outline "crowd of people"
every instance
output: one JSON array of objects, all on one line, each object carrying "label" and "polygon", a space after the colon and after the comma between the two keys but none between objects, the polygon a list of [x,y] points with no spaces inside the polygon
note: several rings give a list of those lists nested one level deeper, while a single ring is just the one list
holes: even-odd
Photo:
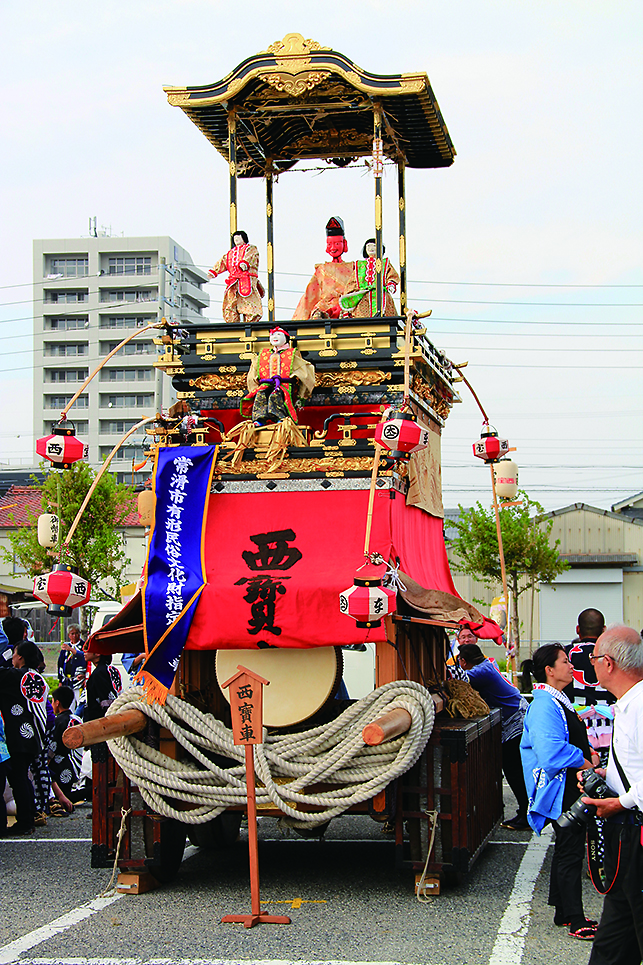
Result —
[{"label": "crowd of people", "polygon": [[[557,643],[540,646],[522,666],[522,692],[532,696],[529,704],[483,653],[468,627],[459,632],[458,666],[489,705],[502,710],[503,771],[518,803],[518,815],[503,825],[514,830],[530,828],[539,834],[548,823],[553,826],[555,838],[550,874],[549,903],[554,909],[554,925],[567,927],[571,937],[594,941],[589,965],[639,965],[643,960],[643,638],[636,630],[619,624],[606,629],[603,614],[592,607],[579,614],[576,638],[567,646]],[[586,917],[583,906],[582,879],[588,832],[593,842],[603,842],[593,871],[602,865],[594,886],[605,895],[600,923]],[[605,707],[605,718],[613,723],[606,760],[601,761],[602,742],[579,715],[588,707]],[[603,779],[594,798],[584,789],[588,774]],[[517,765],[516,742],[521,766]]]},{"label": "crowd of people", "polygon": [[[17,617],[7,616],[0,624],[0,837],[32,834],[37,826],[46,825],[48,816],[63,816],[71,812],[78,803],[91,797],[91,779],[81,777],[83,751],[67,748],[63,741],[64,732],[68,727],[103,716],[107,708],[122,689],[119,672],[110,666],[111,658],[86,651],[78,625],[68,627],[69,643],[62,645],[57,667],[59,685],[50,693],[49,685],[43,674],[45,662],[42,652],[35,642],[28,639],[28,625]],[[9,826],[4,791],[9,784],[15,804],[15,823]]]}]

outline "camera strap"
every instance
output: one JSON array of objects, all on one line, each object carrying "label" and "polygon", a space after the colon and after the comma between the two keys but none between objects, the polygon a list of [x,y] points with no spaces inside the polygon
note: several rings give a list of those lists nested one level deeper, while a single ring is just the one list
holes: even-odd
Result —
[{"label": "camera strap", "polygon": [[624,771],[616,753],[613,740],[613,734],[612,732],[611,747],[612,758],[617,769],[617,770],[626,792],[629,792],[631,785]]}]

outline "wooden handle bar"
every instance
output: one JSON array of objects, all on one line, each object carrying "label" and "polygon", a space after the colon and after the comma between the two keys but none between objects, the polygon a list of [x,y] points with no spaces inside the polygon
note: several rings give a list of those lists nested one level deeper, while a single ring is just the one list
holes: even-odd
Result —
[{"label": "wooden handle bar", "polygon": [[363,728],[362,737],[366,744],[372,746],[379,745],[385,741],[407,732],[411,726],[412,720],[410,713],[402,708],[396,708],[367,725]]},{"label": "wooden handle bar", "polygon": [[125,736],[142,731],[146,727],[147,717],[140,710],[132,709],[123,712],[70,727],[63,733],[63,743],[68,747],[73,749],[90,746],[120,736]]}]

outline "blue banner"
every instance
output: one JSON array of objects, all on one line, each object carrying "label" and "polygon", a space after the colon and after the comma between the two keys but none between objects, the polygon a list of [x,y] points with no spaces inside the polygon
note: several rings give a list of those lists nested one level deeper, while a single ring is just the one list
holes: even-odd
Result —
[{"label": "blue banner", "polygon": [[157,701],[163,703],[174,679],[201,591],[205,585],[204,539],[209,496],[217,446],[160,448],[156,464],[154,486],[156,498],[155,517],[149,545],[146,580],[143,590],[143,624],[146,659],[136,679],[144,684],[149,702]]}]

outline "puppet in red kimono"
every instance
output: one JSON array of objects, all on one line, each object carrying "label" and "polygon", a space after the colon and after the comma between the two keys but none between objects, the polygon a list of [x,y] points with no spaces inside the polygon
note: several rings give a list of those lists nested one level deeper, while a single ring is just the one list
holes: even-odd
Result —
[{"label": "puppet in red kimono", "polygon": [[289,417],[297,422],[297,409],[312,393],[315,383],[315,371],[312,364],[303,359],[299,351],[290,346],[290,335],[282,328],[278,327],[271,330],[269,336],[270,345],[253,358],[247,377],[248,395],[243,399],[241,407],[242,414],[247,417],[250,413],[250,402],[253,422],[256,427],[279,422]]},{"label": "puppet in red kimono", "polygon": [[245,323],[257,322],[262,316],[262,308],[261,299],[265,292],[258,278],[259,253],[256,247],[248,243],[248,237],[245,231],[236,231],[233,236],[234,247],[225,254],[208,272],[214,278],[227,270],[228,274],[222,310],[224,321],[228,323],[239,323],[242,315]]},{"label": "puppet in red kimono", "polygon": [[[355,261],[353,275],[346,287],[345,292],[339,300],[341,311],[353,317],[374,317],[376,313],[376,241],[372,238],[366,241],[363,248],[363,260]],[[384,301],[383,316],[393,316],[397,314],[392,296],[397,290],[399,283],[399,275],[390,262],[388,258],[384,258],[382,268]]]},{"label": "puppet in red kimono", "polygon": [[326,250],[332,260],[315,266],[315,271],[293,315],[293,319],[304,320],[311,318],[338,318],[341,313],[339,299],[353,278],[354,272],[354,262],[342,262],[342,255],[347,251],[348,247],[345,237],[343,220],[337,217],[331,217],[326,226],[327,243]]}]

